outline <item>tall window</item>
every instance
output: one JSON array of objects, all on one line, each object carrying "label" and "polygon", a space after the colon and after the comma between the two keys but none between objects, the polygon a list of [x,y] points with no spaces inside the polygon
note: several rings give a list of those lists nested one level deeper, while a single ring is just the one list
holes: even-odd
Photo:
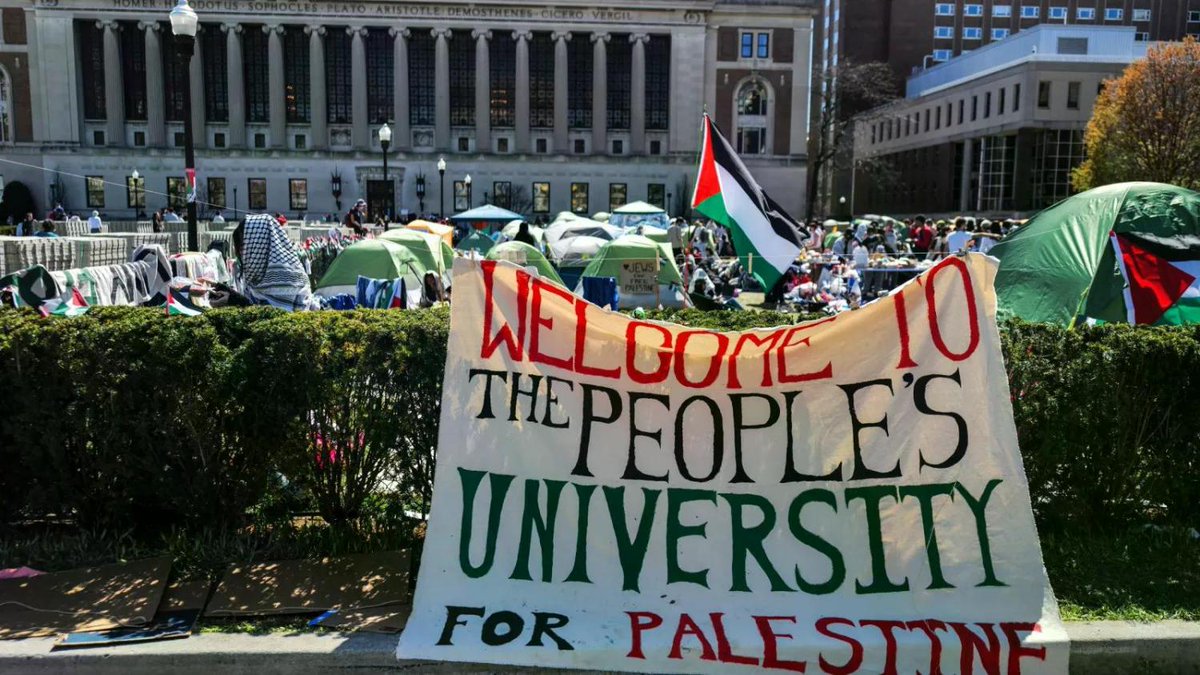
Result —
[{"label": "tall window", "polygon": [[456,31],[449,41],[449,63],[450,125],[455,126],[469,126],[474,124],[474,98],[475,86],[474,63],[475,42],[467,31]]},{"label": "tall window", "polygon": [[546,32],[538,32],[534,34],[529,46],[530,125],[534,128],[552,128],[554,123],[554,44],[550,34]]},{"label": "tall window", "polygon": [[607,47],[607,128],[611,130],[625,130],[630,128],[631,87],[631,68],[632,46],[626,34],[614,34]]},{"label": "tall window", "polygon": [[590,128],[592,124],[592,88],[594,52],[587,33],[576,33],[568,43],[568,119],[570,128]]},{"label": "tall window", "polygon": [[571,212],[578,214],[583,214],[588,212],[589,208],[589,183],[578,183],[574,182],[570,184],[570,196]]},{"label": "tall window", "polygon": [[250,178],[248,181],[248,208],[251,210],[265,210],[267,207],[267,191],[266,180],[262,178]]},{"label": "tall window", "polygon": [[744,84],[738,93],[736,102],[737,116],[737,151],[741,154],[767,154],[767,92],[763,84],[755,79]]},{"label": "tall window", "polygon": [[184,177],[167,177],[167,200],[168,206],[177,211],[185,207],[187,195],[187,184]]},{"label": "tall window", "polygon": [[388,34],[387,29],[379,28],[368,29],[365,41],[367,72],[368,118],[371,124],[380,124],[392,120],[394,113],[393,79],[394,61],[393,38]]},{"label": "tall window", "polygon": [[612,211],[628,203],[627,198],[627,183],[610,183],[609,188],[609,211]]},{"label": "tall window", "polygon": [[137,27],[136,22],[122,22],[121,47],[126,120],[143,121],[147,119],[145,39],[143,31]]},{"label": "tall window", "polygon": [[1043,109],[1047,109],[1050,107],[1051,95],[1051,82],[1047,81],[1040,81],[1038,89],[1038,108]]},{"label": "tall window", "polygon": [[507,209],[511,208],[512,202],[512,182],[504,181],[493,182],[493,193],[491,203],[499,207]]},{"label": "tall window", "polygon": [[669,35],[653,35],[645,47],[646,64],[645,71],[646,130],[667,130],[669,126],[670,98],[670,61],[671,43]]},{"label": "tall window", "polygon": [[207,200],[209,208],[218,210],[226,208],[226,187],[225,178],[219,177],[211,177],[207,179]]},{"label": "tall window", "polygon": [[309,123],[311,118],[310,67],[308,46],[309,38],[299,26],[290,26],[285,28],[283,36],[285,96],[286,119],[288,123]]},{"label": "tall window", "polygon": [[128,208],[137,209],[141,209],[146,206],[145,191],[145,177],[139,175],[136,179],[132,176],[126,176],[127,200],[127,204]]},{"label": "tall window", "polygon": [[332,124],[347,124],[351,122],[352,104],[350,37],[340,26],[328,29],[325,38],[325,59],[327,90],[327,121]]},{"label": "tall window", "polygon": [[307,179],[289,179],[289,202],[291,210],[296,211],[303,211],[308,209]]},{"label": "tall window", "polygon": [[0,68],[0,144],[4,144],[13,142],[12,122],[10,111],[12,108],[12,99],[11,84],[5,71]]},{"label": "tall window", "polygon": [[216,24],[206,24],[198,37],[203,53],[202,63],[205,94],[205,111],[206,119],[211,122],[228,122],[227,53],[227,36]]},{"label": "tall window", "polygon": [[550,209],[550,183],[546,182],[534,182],[532,185],[532,212],[536,214],[545,213],[549,213]]},{"label": "tall window", "polygon": [[[105,65],[103,47],[103,28],[98,28],[95,21],[78,21],[77,25],[80,53],[80,61],[82,73],[84,114],[86,119],[99,120],[106,119],[105,92]],[[108,139],[112,142],[117,139]]]},{"label": "tall window", "polygon": [[1078,110],[1080,106],[1081,82],[1069,82],[1068,85],[1067,104],[1067,108],[1071,110]]},{"label": "tall window", "polygon": [[509,31],[495,31],[489,45],[490,85],[490,122],[493,127],[513,127],[515,123],[515,43]]},{"label": "tall window", "polygon": [[246,115],[247,121],[253,123],[265,123],[269,121],[269,70],[268,37],[259,26],[244,26],[243,39],[244,89],[247,106]]},{"label": "tall window", "polygon": [[409,81],[410,125],[433,125],[435,116],[434,85],[435,81],[434,62],[434,39],[428,30],[413,30],[408,44],[409,54]]},{"label": "tall window", "polygon": [[666,197],[665,184],[657,183],[651,183],[647,185],[647,197],[646,201],[651,204],[660,208],[666,209]]},{"label": "tall window", "polygon": [[86,203],[89,208],[105,208],[105,185],[103,177],[97,176],[89,176],[85,178],[86,196]]},{"label": "tall window", "polygon": [[187,78],[187,65],[178,57],[175,39],[168,26],[163,25],[160,29],[160,33],[163,37],[162,48],[162,57],[165,111],[165,120],[169,122],[182,122],[185,117],[185,109]]}]

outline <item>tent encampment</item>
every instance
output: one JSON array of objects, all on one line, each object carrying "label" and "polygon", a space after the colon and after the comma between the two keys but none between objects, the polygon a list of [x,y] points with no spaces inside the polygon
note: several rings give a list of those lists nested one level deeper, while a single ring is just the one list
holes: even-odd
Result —
[{"label": "tent encampment", "polygon": [[[523,219],[518,219],[508,223],[500,232],[507,240],[512,240],[518,232]],[[528,229],[530,233],[540,245],[544,245],[545,239],[545,229],[531,224]]]},{"label": "tent encampment", "polygon": [[521,215],[512,211],[490,204],[481,206],[464,211],[450,217],[451,221],[457,224],[475,227],[477,229],[482,229],[488,225],[494,224],[507,223],[515,219],[522,219]]},{"label": "tent encampment", "polygon": [[453,252],[451,248],[447,258],[446,251],[449,247],[440,236],[415,229],[404,228],[389,231],[379,234],[378,239],[394,243],[410,250],[421,262],[426,269],[436,272],[440,275],[446,275],[453,266]]},{"label": "tent encampment", "polygon": [[[639,235],[625,235],[604,245],[583,271],[582,277],[611,277],[616,279],[619,293],[619,309],[629,309],[641,306],[686,307],[689,303],[680,273],[673,258],[669,244],[661,244]],[[576,294],[582,294],[582,279],[575,288]]]},{"label": "tent encampment", "polygon": [[412,230],[436,235],[446,242],[448,246],[453,246],[453,234],[456,229],[452,226],[446,225],[423,220],[416,220],[409,223],[405,228]]},{"label": "tent encampment", "polygon": [[403,277],[410,288],[419,288],[428,269],[424,263],[407,248],[393,242],[381,239],[368,239],[354,243],[348,247],[335,258],[327,271],[318,282],[316,294],[329,297],[342,293],[356,293],[358,276],[376,279],[394,279]]},{"label": "tent encampment", "polygon": [[541,252],[526,243],[513,241],[498,244],[489,250],[485,256],[487,260],[504,260],[512,262],[523,267],[536,269],[540,277],[553,282],[565,288],[565,285],[557,272]]},{"label": "tent encampment", "polygon": [[496,244],[491,238],[479,232],[473,232],[459,242],[456,248],[460,251],[476,253],[480,255],[484,255]]},{"label": "tent encampment", "polygon": [[614,210],[611,214],[608,221],[610,224],[627,230],[643,224],[665,229],[669,226],[669,219],[665,210],[643,201],[636,201],[622,206]]},{"label": "tent encampment", "polygon": [[544,231],[546,243],[552,245],[563,239],[582,236],[595,237],[606,241],[614,239],[620,236],[624,233],[621,228],[584,218],[577,218],[570,220],[553,224]]},{"label": "tent encampment", "polygon": [[1170,325],[1200,323],[1200,193],[1165,184],[1149,183],[1121,183],[1094,189],[1069,198],[1040,213],[991,249],[990,254],[1001,261],[995,282],[1001,316],[1071,326],[1078,321],[1119,322]]}]

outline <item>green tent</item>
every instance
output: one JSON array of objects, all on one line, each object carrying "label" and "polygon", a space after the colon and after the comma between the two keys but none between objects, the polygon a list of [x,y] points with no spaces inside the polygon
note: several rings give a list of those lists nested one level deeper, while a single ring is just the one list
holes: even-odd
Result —
[{"label": "green tent", "polygon": [[408,283],[420,283],[429,268],[408,249],[395,243],[380,239],[367,239],[350,245],[336,257],[318,283],[317,290],[322,295],[332,295],[343,292],[354,292],[359,276],[382,279],[406,278]]},{"label": "green tent", "polygon": [[989,254],[1001,260],[996,280],[1000,316],[1071,326],[1080,320],[1161,324],[1200,323],[1200,228],[1200,193],[1165,184],[1149,183],[1124,183],[1102,187],[1069,198],[1045,210],[991,249]]},{"label": "green tent", "polygon": [[378,239],[391,242],[409,250],[422,264],[428,271],[435,271],[439,276],[448,272],[446,251],[442,248],[449,250],[449,267],[452,267],[453,251],[439,236],[408,229],[394,229],[380,234]]},{"label": "green tent", "polygon": [[[661,304],[665,307],[678,307],[687,305],[682,278],[674,260],[670,245],[656,242],[640,235],[624,235],[605,244],[591,260],[580,277],[610,277],[616,278],[620,295],[619,308],[624,309],[648,305]],[[646,266],[638,263],[649,263],[657,266],[657,287],[642,273]],[[582,294],[582,278],[574,292]]]},{"label": "green tent", "polygon": [[455,253],[454,249],[447,243],[443,240],[439,238],[439,245],[443,269],[443,275],[447,277],[446,281],[448,282],[448,277],[452,272],[454,263]]},{"label": "green tent", "polygon": [[458,243],[456,248],[460,251],[477,253],[483,256],[496,244],[491,238],[478,231],[474,231]]},{"label": "green tent", "polygon": [[535,248],[523,242],[510,241],[498,244],[491,248],[486,255],[486,260],[504,260],[512,262],[523,267],[532,267],[536,269],[540,277],[553,282],[562,287],[566,287],[559,275],[542,253]]}]

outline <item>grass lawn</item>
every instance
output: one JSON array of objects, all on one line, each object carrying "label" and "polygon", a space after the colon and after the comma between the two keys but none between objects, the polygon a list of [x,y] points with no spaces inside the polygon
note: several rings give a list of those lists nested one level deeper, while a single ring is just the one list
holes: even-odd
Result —
[{"label": "grass lawn", "polygon": [[[1200,540],[1182,531],[1133,530],[1120,534],[1079,532],[1042,534],[1042,545],[1046,566],[1065,620],[1119,620],[1152,621],[1166,619],[1200,620]],[[413,532],[381,526],[362,531],[340,532],[325,525],[309,524],[255,532],[187,535],[179,533],[167,535],[156,545],[135,542],[129,535],[69,531],[65,528],[0,532],[0,568],[24,565],[48,571],[168,554],[175,560],[174,574],[189,578],[214,578],[229,563],[313,557],[404,548]],[[268,619],[203,621],[202,631],[285,633],[306,631],[307,617],[285,617]]]}]

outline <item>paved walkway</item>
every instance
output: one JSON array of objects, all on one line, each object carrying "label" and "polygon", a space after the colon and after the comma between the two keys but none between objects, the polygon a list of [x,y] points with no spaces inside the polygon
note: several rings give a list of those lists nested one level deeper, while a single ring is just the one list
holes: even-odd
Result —
[{"label": "paved walkway", "polygon": [[[52,638],[0,642],[0,673],[38,674],[61,673],[209,675],[224,674],[286,675],[351,672],[461,673],[520,672],[518,668],[423,662],[399,662],[394,659],[395,635],[311,633],[296,635],[205,634],[186,639],[120,647],[51,652]],[[1100,675],[1200,673],[1200,623],[1169,621],[1153,623],[1113,622],[1067,623],[1071,643],[1071,673]],[[542,670],[538,673],[584,672]]]}]

